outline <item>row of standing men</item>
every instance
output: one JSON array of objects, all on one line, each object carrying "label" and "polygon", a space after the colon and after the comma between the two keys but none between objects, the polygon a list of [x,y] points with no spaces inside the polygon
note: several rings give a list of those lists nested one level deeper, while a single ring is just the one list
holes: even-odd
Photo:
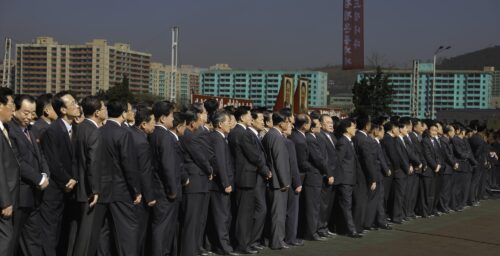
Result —
[{"label": "row of standing men", "polygon": [[430,217],[476,205],[486,191],[487,173],[496,162],[480,133],[473,133],[467,140],[465,127],[458,124],[442,126],[439,122],[426,123],[420,120],[405,118],[389,121],[382,119],[372,121],[367,117],[339,120],[317,113],[293,115],[288,108],[274,113],[241,107],[227,111],[217,110],[218,104],[215,100],[194,104],[178,112],[173,103],[162,101],[152,105],[138,104],[135,109],[127,102],[112,100],[106,103],[94,96],[85,97],[79,104],[68,91],[35,99],[28,95],[14,95],[3,88],[0,97],[0,122],[3,134],[2,139],[1,199],[0,240],[2,255],[157,255],[254,254],[266,247],[281,249],[303,245],[301,238],[322,242],[338,233],[358,238],[367,230],[391,228],[387,220],[399,224],[417,216]]}]

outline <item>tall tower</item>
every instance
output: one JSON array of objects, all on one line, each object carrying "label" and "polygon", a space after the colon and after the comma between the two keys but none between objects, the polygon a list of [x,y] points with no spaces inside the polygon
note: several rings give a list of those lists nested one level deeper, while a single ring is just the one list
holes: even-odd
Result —
[{"label": "tall tower", "polygon": [[172,33],[172,37],[171,56],[171,69],[172,67],[170,82],[170,99],[171,101],[175,101],[176,97],[176,80],[177,76],[178,60],[178,41],[179,27],[175,26],[171,29]]},{"label": "tall tower", "polygon": [[10,87],[11,67],[11,39],[6,37],[5,42],[5,49],[3,62],[3,66],[2,87]]}]

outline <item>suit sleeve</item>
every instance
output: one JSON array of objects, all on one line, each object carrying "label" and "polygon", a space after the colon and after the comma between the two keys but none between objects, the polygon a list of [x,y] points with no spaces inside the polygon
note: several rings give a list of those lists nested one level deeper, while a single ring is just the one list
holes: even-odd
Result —
[{"label": "suit sleeve", "polygon": [[160,165],[159,176],[162,182],[165,189],[166,189],[165,193],[171,196],[176,195],[177,191],[177,187],[175,173],[175,153],[176,155],[174,144],[165,136],[157,136],[157,141],[158,145],[157,146],[160,159]]},{"label": "suit sleeve", "polygon": [[404,172],[407,173],[409,172],[410,166],[410,162],[408,162],[404,161],[403,152],[407,152],[406,149],[402,143],[399,139],[396,139],[396,144],[398,148],[397,152],[396,152],[399,156],[400,163]]},{"label": "suit sleeve", "polygon": [[276,174],[281,188],[291,185],[286,183],[286,177],[289,176],[290,171],[288,167],[289,167],[289,156],[287,155],[288,151],[284,142],[281,143],[277,140],[282,138],[274,138],[270,141],[272,152],[271,150],[272,156],[275,162]]},{"label": "suit sleeve", "polygon": [[206,142],[208,134],[202,135],[194,135],[189,146],[191,155],[195,163],[207,176],[213,174],[213,170],[210,164],[210,159],[212,158],[213,154],[210,149]]},{"label": "suit sleeve", "polygon": [[299,172],[298,167],[294,143],[290,140],[288,141],[287,142],[287,147],[289,151],[290,167],[291,171],[292,183],[292,187],[294,190],[300,186],[302,186],[302,184]]},{"label": "suit sleeve", "polygon": [[431,140],[424,140],[423,143],[424,156],[426,160],[426,161],[431,169],[434,170],[436,169],[438,164],[433,156],[432,151],[433,151],[432,147],[433,147],[431,142],[429,141]]},{"label": "suit sleeve", "polygon": [[93,194],[97,194],[100,193],[100,174],[99,174],[101,166],[102,158],[101,160],[102,153],[102,149],[100,137],[100,132],[97,128],[89,135],[88,152],[87,152],[89,159],[89,170],[90,171],[86,172],[88,183]]},{"label": "suit sleeve", "polygon": [[311,138],[307,140],[307,146],[310,148],[309,153],[313,163],[317,168],[323,176],[332,177],[333,175],[332,171],[331,170],[328,166],[328,157],[326,154],[326,148],[322,148],[321,145],[320,139],[318,136],[315,140]]},{"label": "suit sleeve", "polygon": [[376,172],[377,171],[374,164],[376,159],[372,158],[377,154],[374,152],[375,148],[370,142],[369,144],[368,138],[364,138],[363,140],[356,140],[359,142],[358,147],[359,156],[358,159],[363,162],[362,166],[365,167],[363,170],[366,176],[366,180],[370,183],[371,183],[375,182]]},{"label": "suit sleeve", "polygon": [[240,147],[243,153],[246,157],[248,161],[256,166],[257,166],[259,174],[264,177],[267,177],[270,171],[266,163],[266,160],[260,152],[259,149],[259,145],[256,145],[254,141],[249,133],[245,133],[241,138],[241,147]]},{"label": "suit sleeve", "polygon": [[[3,161],[0,161],[0,210],[12,205],[12,200],[9,189],[8,184],[8,180],[7,176],[9,172],[6,168],[5,163],[7,162]],[[2,150],[0,154],[2,154],[2,159],[6,155],[2,153],[9,149],[8,148],[9,146],[6,139],[4,138],[0,138],[0,146]],[[1,137],[4,134],[0,134]]]},{"label": "suit sleeve", "polygon": [[[212,145],[214,156],[212,163],[213,161],[214,170],[214,174],[219,177],[218,178],[220,181],[223,188],[225,188],[231,185],[228,176],[230,166],[227,166],[228,161],[225,159],[226,155],[225,148],[225,141],[221,138],[214,138],[212,141]],[[216,133],[213,137],[218,136]]]},{"label": "suit sleeve", "polygon": [[33,185],[38,186],[42,178],[41,173],[37,170],[33,168],[33,164],[29,162],[26,154],[31,154],[30,150],[24,146],[22,144],[19,137],[13,133],[12,131],[10,135],[11,143],[15,144],[15,146],[18,150],[15,151],[17,156],[16,156],[19,162],[20,168],[20,174],[22,178],[29,181]]},{"label": "suit sleeve", "polygon": [[51,172],[51,176],[50,177],[60,188],[64,188],[70,179],[76,179],[75,177],[71,177],[68,173],[73,173],[72,169],[69,171],[64,169],[63,165],[60,161],[60,151],[63,146],[59,143],[61,136],[56,134],[52,129],[48,129],[43,133],[41,143],[43,151],[45,154],[49,168]]},{"label": "suit sleeve", "polygon": [[137,153],[134,148],[134,144],[131,137],[129,131],[122,133],[124,134],[120,139],[121,146],[120,149],[120,162],[122,165],[122,171],[123,169],[125,179],[129,187],[132,191],[134,195],[141,194],[140,185],[140,177],[136,160],[137,158]]},{"label": "suit sleeve", "polygon": [[140,172],[141,190],[144,197],[147,202],[154,201],[153,176],[151,150],[149,144],[146,142],[142,142],[137,148],[138,165]]}]

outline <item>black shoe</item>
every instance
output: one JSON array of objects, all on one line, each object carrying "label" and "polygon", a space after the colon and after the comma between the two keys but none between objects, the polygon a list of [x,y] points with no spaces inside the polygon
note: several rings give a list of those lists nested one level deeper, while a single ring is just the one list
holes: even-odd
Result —
[{"label": "black shoe", "polygon": [[311,239],[313,241],[325,241],[328,240],[324,237],[323,237],[318,234],[314,234]]},{"label": "black shoe", "polygon": [[364,230],[369,231],[374,231],[379,229],[375,227],[374,227],[365,227]]},{"label": "black shoe", "polygon": [[336,235],[337,234],[329,231],[327,232],[330,237],[335,237]]},{"label": "black shoe", "polygon": [[286,241],[286,244],[290,246],[295,247],[303,246],[304,244],[303,240],[299,239],[295,239],[297,240],[290,242]]},{"label": "black shoe", "polygon": [[387,224],[379,226],[378,227],[378,228],[386,230],[392,230],[392,227],[391,227]]},{"label": "black shoe", "polygon": [[264,250],[265,248],[265,247],[259,244],[253,244],[255,245],[251,245],[250,248],[250,249],[255,250]]},{"label": "black shoe", "polygon": [[403,224],[403,222],[399,220],[393,220],[392,223],[399,224]]},{"label": "black shoe", "polygon": [[260,253],[256,250],[248,249],[247,250],[239,251],[235,251],[239,254],[256,254]]},{"label": "black shoe", "polygon": [[224,255],[239,256],[240,254],[236,252],[227,252],[222,255]]},{"label": "black shoe", "polygon": [[347,235],[352,238],[361,238],[364,236],[358,233],[351,233]]}]

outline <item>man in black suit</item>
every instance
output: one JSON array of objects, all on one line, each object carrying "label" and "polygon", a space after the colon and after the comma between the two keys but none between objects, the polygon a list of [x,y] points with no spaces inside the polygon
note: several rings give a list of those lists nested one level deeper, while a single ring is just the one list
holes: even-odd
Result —
[{"label": "man in black suit", "polygon": [[107,111],[104,102],[95,96],[87,96],[81,101],[83,113],[85,118],[77,127],[73,135],[73,140],[75,152],[74,164],[76,168],[79,184],[76,189],[76,199],[79,209],[79,214],[72,225],[69,253],[73,255],[95,255],[98,247],[100,230],[103,222],[106,209],[103,204],[97,204],[100,192],[100,166],[101,158],[102,154],[100,146],[100,134],[98,128],[102,126],[107,117]]},{"label": "man in black suit", "polygon": [[[409,194],[412,190],[408,190],[408,177],[413,176],[416,169],[421,167],[421,164],[413,153],[411,143],[406,139],[411,125],[404,123],[399,123],[399,127],[400,133],[396,139],[395,143],[401,164],[403,172],[401,174],[402,179],[403,183],[400,183],[402,191],[401,196],[402,194],[401,201],[395,197],[394,207],[396,212],[401,208],[401,215],[403,221],[408,221],[410,216],[408,209],[409,199],[412,196]],[[399,189],[398,185],[395,189]],[[401,203],[401,206],[398,204]]]},{"label": "man in black suit", "polygon": [[[370,193],[371,198],[369,198],[369,202],[367,206],[369,210],[369,214],[367,214],[365,221],[365,227],[372,227],[386,229],[391,229],[387,222],[386,215],[386,211],[384,202],[385,188],[383,184],[384,178],[390,176],[391,172],[388,162],[387,157],[381,145],[380,141],[384,136],[384,128],[381,124],[373,123],[371,129],[370,138],[373,139],[377,154],[377,157],[375,163],[377,169],[375,175],[374,179],[376,182],[376,190]],[[371,210],[373,207],[374,209],[372,214]]]},{"label": "man in black suit", "polygon": [[182,203],[183,215],[183,221],[180,246],[181,255],[189,256],[201,253],[201,245],[202,239],[195,239],[204,233],[200,224],[207,221],[202,219],[208,215],[202,212],[204,209],[204,200],[206,200],[208,192],[209,182],[213,177],[213,170],[209,163],[210,155],[205,149],[206,141],[202,134],[196,134],[197,129],[200,129],[204,122],[202,118],[202,113],[198,113],[188,109],[184,114],[186,118],[186,129],[183,136],[180,139],[180,143],[183,153],[184,163],[183,168],[187,173],[189,180],[189,184],[184,187]]},{"label": "man in black suit", "polygon": [[353,216],[353,190],[357,183],[357,171],[361,168],[358,159],[352,139],[356,132],[356,127],[354,122],[350,119],[344,119],[340,121],[339,125],[335,131],[337,138],[337,154],[339,161],[339,167],[338,165],[340,176],[340,180],[338,184],[339,202],[340,209],[343,215],[345,224],[347,229],[347,235],[354,238],[360,238],[363,236],[357,232]]},{"label": "man in black suit", "polygon": [[385,133],[382,139],[380,139],[381,145],[387,160],[388,165],[390,170],[384,178],[383,182],[384,188],[384,207],[386,211],[386,216],[392,216],[392,202],[391,198],[394,180],[394,167],[398,167],[400,165],[395,165],[399,160],[393,149],[395,135],[399,133],[399,127],[393,122],[386,122],[384,125],[384,129]]},{"label": "man in black suit", "polygon": [[429,124],[429,131],[428,136],[423,137],[423,146],[425,159],[433,175],[432,178],[425,178],[423,186],[421,188],[424,192],[426,196],[420,198],[427,200],[424,204],[425,208],[423,216],[430,215],[438,214],[436,208],[435,210],[435,205],[438,199],[435,197],[436,193],[436,183],[435,179],[443,169],[445,164],[444,161],[439,144],[437,136],[438,136],[438,131],[437,124],[433,122]]},{"label": "man in black suit", "polygon": [[286,116],[278,112],[274,112],[272,118],[274,126],[267,132],[262,141],[266,155],[268,165],[272,173],[272,177],[269,185],[270,201],[271,205],[270,214],[271,224],[270,243],[270,249],[285,249],[289,247],[284,243],[285,234],[285,227],[288,191],[290,189],[291,183],[289,155],[286,146],[285,139],[283,136],[282,131],[286,130],[290,124]]},{"label": "man in black suit", "polygon": [[74,151],[74,146],[72,142],[72,138],[74,130],[73,123],[75,119],[80,116],[80,109],[77,102],[69,92],[63,91],[54,96],[52,102],[52,106],[58,117],[56,121],[52,122],[43,134],[40,140],[43,152],[49,166],[51,182],[44,192],[42,203],[40,207],[40,211],[42,220],[42,236],[44,239],[42,246],[44,255],[56,255],[56,249],[59,253],[66,254],[67,250],[66,246],[68,238],[69,225],[60,225],[70,221],[78,214],[74,199],[75,195],[74,190],[78,179],[76,170],[73,163]]},{"label": "man in black suit", "polygon": [[[263,235],[264,227],[266,220],[267,210],[266,191],[268,182],[271,178],[272,174],[267,164],[263,145],[261,141],[265,133],[266,129],[272,127],[271,115],[267,112],[262,113],[252,109],[252,119],[251,126],[248,127],[247,132],[259,156],[256,162],[258,167],[255,184],[253,187],[255,199],[255,209],[252,217],[251,223],[253,223],[251,230],[250,247],[253,251],[264,249]],[[238,189],[237,189],[236,193],[241,190],[239,185],[252,188],[253,183],[251,182],[244,186],[243,182],[239,182],[238,172],[236,171],[236,185]],[[232,131],[236,131],[240,128],[236,126]],[[266,123],[265,113],[267,113],[268,118]],[[234,163],[238,164],[239,162],[236,158]],[[252,179],[247,179],[244,181],[252,181]],[[239,171],[239,167],[234,169]]]},{"label": "man in black suit", "polygon": [[30,129],[30,122],[34,119],[36,106],[35,99],[28,95],[17,95],[14,101],[16,109],[13,120],[8,124],[10,133],[10,140],[16,149],[16,156],[19,162],[21,179],[20,186],[20,192],[17,211],[14,217],[14,244],[14,251],[19,251],[25,255],[41,255],[41,248],[42,238],[40,234],[41,229],[40,224],[40,216],[39,207],[41,202],[42,192],[49,184],[49,174],[48,166]]},{"label": "man in black suit", "polygon": [[336,149],[336,139],[333,134],[334,129],[333,124],[333,119],[324,113],[319,119],[321,126],[321,131],[317,134],[318,142],[322,151],[326,152],[327,158],[327,165],[330,170],[329,172],[333,178],[333,184],[328,185],[328,182],[323,182],[322,186],[321,195],[320,217],[319,221],[318,234],[324,237],[331,237],[335,234],[329,231],[329,226],[332,227],[333,221],[330,222],[333,210],[335,198],[335,188],[339,181],[334,178],[338,176],[338,161]]},{"label": "man in black suit", "polygon": [[457,160],[459,164],[459,168],[455,176],[455,186],[453,191],[453,195],[455,199],[456,205],[456,209],[453,210],[462,211],[466,207],[469,196],[472,168],[478,164],[468,149],[467,144],[468,143],[465,138],[465,127],[459,124],[455,124],[454,127],[457,134],[451,140],[453,147],[454,155]]},{"label": "man in black suit", "polygon": [[453,181],[454,172],[459,169],[459,164],[454,155],[453,150],[453,145],[451,144],[451,140],[455,135],[455,129],[450,125],[445,125],[443,128],[443,135],[440,139],[442,148],[442,153],[444,157],[445,163],[445,168],[444,172],[441,172],[441,188],[439,198],[439,202],[440,210],[445,213],[450,213],[452,210],[454,202],[452,201]]},{"label": "man in black suit", "polygon": [[[257,186],[258,180],[266,179],[270,177],[271,173],[267,165],[262,145],[258,136],[258,132],[263,129],[263,114],[256,111],[250,112],[249,108],[245,107],[238,107],[235,112],[235,117],[238,122],[236,126],[230,132],[227,137],[234,162],[236,194],[235,201],[236,211],[235,231],[236,251],[244,253],[256,253],[257,251],[252,248],[252,230],[254,227],[254,217],[256,213],[256,195],[258,189],[263,189],[265,194],[265,183],[261,180],[262,186]],[[264,199],[263,208],[265,217],[265,197]],[[261,222],[257,222],[261,225],[265,224],[263,218]]]},{"label": "man in black suit", "polygon": [[489,154],[487,144],[484,139],[484,133],[486,129],[486,125],[480,124],[478,120],[474,120],[470,122],[470,128],[475,131],[473,135],[468,139],[474,157],[478,163],[472,175],[471,190],[469,196],[469,204],[473,206],[479,206],[479,201],[482,197],[484,186],[484,181],[488,164],[488,160]]},{"label": "man in black suit", "polygon": [[422,204],[427,200],[422,200],[423,197],[425,197],[425,193],[422,193],[422,189],[423,179],[430,174],[432,174],[432,172],[428,166],[424,155],[423,142],[423,135],[427,128],[425,123],[418,119],[412,119],[412,132],[408,133],[410,143],[412,143],[413,149],[415,154],[418,158],[421,163],[422,163],[422,167],[415,170],[414,178],[416,183],[413,192],[412,190],[413,196],[411,203],[415,214],[420,216],[424,216],[424,211],[422,210],[426,207]]},{"label": "man in black suit", "polygon": [[105,203],[109,203],[109,222],[112,223],[112,233],[116,243],[116,250],[119,255],[139,255],[139,232],[140,224],[136,214],[138,205],[142,200],[140,172],[138,170],[133,140],[128,130],[122,126],[126,119],[126,113],[127,103],[122,101],[112,100],[106,104],[109,119],[107,120],[105,125],[100,128],[101,134],[103,151],[102,156],[103,162],[101,178],[101,192],[99,200]]},{"label": "man in black suit", "polygon": [[154,118],[156,121],[156,127],[149,138],[153,159],[154,175],[155,193],[157,197],[157,203],[153,210],[152,220],[151,224],[152,230],[152,255],[177,255],[176,239],[178,232],[178,217],[182,200],[181,171],[183,159],[182,153],[179,144],[179,136],[182,136],[185,126],[185,121],[180,113],[173,113],[174,105],[167,101],[163,101],[153,104],[153,110]]},{"label": "man in black suit", "polygon": [[[299,206],[300,194],[302,190],[302,179],[298,168],[297,156],[294,142],[288,138],[292,133],[292,124],[283,133],[287,138],[285,142],[289,152],[290,166],[290,170],[292,182],[291,187],[288,192],[287,205],[287,211],[285,231],[285,244],[292,246],[303,246],[304,244],[303,240],[298,238],[297,233],[298,233],[299,219]],[[290,123],[294,124],[295,121],[291,112],[289,118]]]},{"label": "man in black suit", "polygon": [[2,160],[0,162],[0,208],[1,212],[0,217],[0,255],[13,255],[15,241],[14,240],[13,221],[12,217],[16,210],[19,191],[20,167],[13,148],[13,145],[9,138],[9,131],[6,123],[10,122],[13,116],[14,106],[13,95],[12,90],[5,87],[0,87],[0,133],[0,155]]},{"label": "man in black suit", "polygon": [[377,200],[376,192],[377,180],[377,171],[375,163],[377,158],[376,151],[373,142],[368,135],[368,133],[371,129],[371,121],[369,117],[365,115],[362,115],[356,118],[356,126],[357,130],[356,134],[353,138],[353,140],[362,172],[358,174],[357,181],[357,185],[354,190],[354,205],[353,215],[356,226],[357,232],[361,233],[365,229],[372,229],[371,225],[369,226],[365,226],[367,209],[370,216],[375,215],[376,208],[365,209],[368,203],[368,197],[369,195],[371,200]]},{"label": "man in black suit", "polygon": [[37,97],[36,102],[36,115],[38,118],[34,123],[31,130],[36,139],[38,144],[40,139],[43,133],[49,126],[53,122],[57,119],[57,115],[54,110],[52,106],[52,102],[53,94],[44,94]]},{"label": "man in black suit", "polygon": [[212,219],[207,227],[210,241],[212,248],[217,254],[230,255],[237,255],[232,248],[229,236],[229,231],[231,220],[231,198],[230,196],[233,191],[234,183],[234,168],[229,146],[227,140],[227,136],[230,131],[230,117],[224,110],[214,112],[212,116],[212,127],[215,129],[208,135],[213,156],[210,160],[213,171],[213,179],[209,186],[210,202],[210,211],[209,215]]}]

